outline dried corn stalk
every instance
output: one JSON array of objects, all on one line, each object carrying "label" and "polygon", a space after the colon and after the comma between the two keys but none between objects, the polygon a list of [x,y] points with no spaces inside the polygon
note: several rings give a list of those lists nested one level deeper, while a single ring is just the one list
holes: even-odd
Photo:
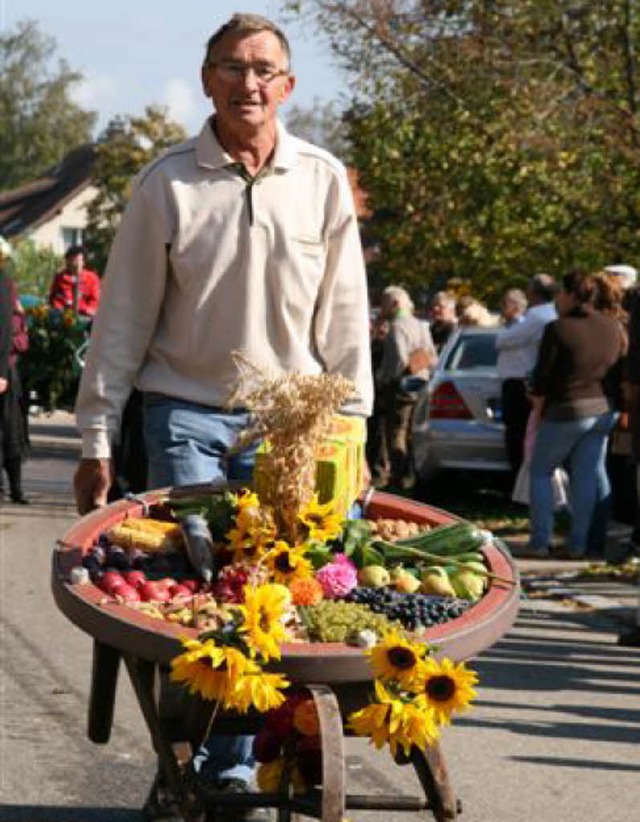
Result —
[{"label": "dried corn stalk", "polygon": [[296,537],[296,517],[301,508],[311,500],[315,488],[316,450],[328,430],[332,416],[354,392],[354,385],[349,379],[337,374],[306,375],[291,373],[274,377],[267,376],[241,354],[234,352],[233,357],[240,374],[240,381],[230,401],[230,405],[242,405],[252,413],[252,425],[242,436],[239,445],[243,446],[256,439],[266,439],[270,446],[263,458],[270,479],[268,497],[262,501],[272,507],[280,532],[294,544]]}]

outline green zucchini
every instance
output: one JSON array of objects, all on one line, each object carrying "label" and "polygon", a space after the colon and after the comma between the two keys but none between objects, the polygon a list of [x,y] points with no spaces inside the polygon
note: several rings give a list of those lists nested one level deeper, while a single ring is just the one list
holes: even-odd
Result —
[{"label": "green zucchini", "polygon": [[396,541],[395,545],[399,547],[403,546],[410,547],[433,554],[444,556],[453,556],[458,554],[476,551],[486,542],[486,533],[473,524],[467,521],[461,521],[454,523],[438,526],[417,536]]}]

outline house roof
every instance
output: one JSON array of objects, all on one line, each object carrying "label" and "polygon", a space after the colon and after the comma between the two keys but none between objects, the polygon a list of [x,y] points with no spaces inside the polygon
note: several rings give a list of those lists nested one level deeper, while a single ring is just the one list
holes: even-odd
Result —
[{"label": "house roof", "polygon": [[91,174],[95,156],[95,147],[91,144],[86,144],[68,153],[59,164],[47,172],[41,177],[11,190],[0,192],[0,233],[6,237],[13,237],[38,227],[49,220],[57,213],[72,199],[91,183]]}]

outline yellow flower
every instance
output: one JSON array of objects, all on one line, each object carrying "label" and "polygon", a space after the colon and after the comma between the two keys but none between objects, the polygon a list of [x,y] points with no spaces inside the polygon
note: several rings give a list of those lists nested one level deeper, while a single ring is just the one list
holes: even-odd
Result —
[{"label": "yellow flower", "polygon": [[320,734],[320,727],[319,718],[316,706],[313,700],[309,699],[296,706],[293,716],[293,727],[301,734],[305,736],[316,736]]},{"label": "yellow flower", "polygon": [[242,675],[250,662],[241,652],[233,648],[216,646],[212,639],[204,642],[197,640],[183,640],[184,652],[171,661],[171,680],[188,685],[190,694],[200,694],[204,699],[218,701],[225,700],[230,683]]},{"label": "yellow flower", "polygon": [[305,549],[300,546],[292,547],[282,540],[278,540],[270,551],[266,554],[265,559],[274,580],[279,583],[287,584],[294,579],[311,577],[313,573],[311,562],[305,556]]},{"label": "yellow flower", "polygon": [[343,517],[337,513],[332,513],[335,504],[333,500],[321,505],[316,493],[309,503],[300,510],[296,519],[308,530],[307,539],[325,542],[335,539],[341,534],[343,525]]},{"label": "yellow flower", "polygon": [[246,488],[240,495],[233,495],[233,502],[240,511],[247,508],[260,509],[260,502],[257,494]]},{"label": "yellow flower", "polygon": [[386,680],[396,680],[402,687],[407,687],[415,677],[420,666],[420,662],[426,653],[426,646],[419,643],[412,643],[397,631],[391,631],[384,636],[381,642],[366,652],[370,657],[372,668],[375,676]]},{"label": "yellow flower", "polygon": [[255,561],[261,559],[266,549],[271,548],[276,537],[276,529],[271,512],[267,509],[260,508],[257,495],[246,491],[243,496],[237,499],[238,513],[235,520],[235,527],[229,530],[225,536],[234,552],[233,561]]},{"label": "yellow flower", "polygon": [[266,662],[271,658],[279,659],[281,655],[280,645],[286,637],[286,631],[281,619],[286,613],[290,603],[290,596],[288,590],[283,586],[275,584],[267,584],[257,587],[245,586],[245,603],[237,607],[243,617],[243,623],[239,629],[241,633],[246,634],[244,638],[253,655],[260,654]]},{"label": "yellow flower", "polygon": [[234,709],[244,714],[252,707],[261,713],[280,706],[285,700],[285,696],[281,691],[291,685],[284,675],[263,673],[259,667],[255,665],[255,670],[250,670],[236,680],[228,692],[225,701],[225,707]]},{"label": "yellow flower", "polygon": [[406,702],[396,698],[385,689],[381,682],[377,679],[375,686],[377,702],[351,714],[349,718],[349,726],[357,735],[370,737],[376,748],[381,748],[385,743],[389,744],[392,754],[396,755],[399,745],[408,755],[413,745],[423,750],[437,739],[438,731],[431,712],[419,709],[414,702]]},{"label": "yellow flower", "polygon": [[415,703],[420,708],[433,711],[435,720],[439,724],[445,725],[449,723],[453,712],[465,710],[476,695],[473,686],[479,681],[475,672],[469,669],[462,663],[457,664],[449,659],[445,658],[440,662],[432,658],[427,658],[423,662],[418,676],[412,685],[411,690],[418,694]]},{"label": "yellow flower", "polygon": [[[280,792],[285,764],[283,757],[279,757],[271,762],[261,764],[257,769],[256,779],[259,790],[266,793],[275,793]],[[305,782],[297,767],[293,765],[289,777],[294,793],[306,793],[307,787]]]}]

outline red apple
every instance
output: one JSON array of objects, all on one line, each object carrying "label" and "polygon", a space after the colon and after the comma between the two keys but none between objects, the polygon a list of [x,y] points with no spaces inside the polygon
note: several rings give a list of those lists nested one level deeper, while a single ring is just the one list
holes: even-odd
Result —
[{"label": "red apple", "polygon": [[158,584],[158,581],[146,581],[136,590],[142,601],[151,601],[168,602],[171,598],[171,594],[166,586]]},{"label": "red apple", "polygon": [[193,593],[198,593],[201,587],[201,582],[196,579],[183,579],[180,584],[185,587],[186,587]]},{"label": "red apple", "polygon": [[178,583],[176,581],[174,578],[168,576],[153,581],[158,585],[163,587],[169,590]]},{"label": "red apple", "polygon": [[112,594],[117,588],[127,584],[120,572],[113,570],[104,572],[99,582],[99,587],[107,593]]},{"label": "red apple", "polygon": [[122,576],[127,583],[135,588],[139,587],[148,580],[144,572],[140,570],[132,570],[123,572]]},{"label": "red apple", "polygon": [[114,592],[114,596],[121,598],[126,602],[139,602],[141,598],[137,590],[132,585],[126,584],[117,587]]},{"label": "red apple", "polygon": [[189,587],[183,584],[176,583],[169,589],[170,593],[173,598],[191,598],[193,594]]}]

